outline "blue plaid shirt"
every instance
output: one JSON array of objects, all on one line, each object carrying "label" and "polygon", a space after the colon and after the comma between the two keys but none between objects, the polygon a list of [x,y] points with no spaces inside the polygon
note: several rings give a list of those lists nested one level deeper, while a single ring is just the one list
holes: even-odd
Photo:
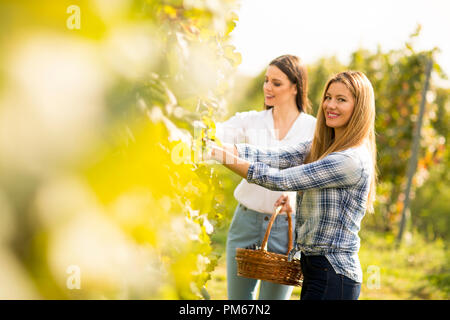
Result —
[{"label": "blue plaid shirt", "polygon": [[362,272],[358,256],[360,244],[359,232],[361,221],[365,213],[370,183],[371,172],[373,167],[370,152],[365,146],[361,146],[330,154],[319,161],[303,164],[304,159],[310,151],[311,141],[294,146],[275,149],[264,149],[245,144],[236,144],[239,156],[251,162],[247,177],[248,182],[257,184],[272,190],[285,191],[297,191],[296,234],[296,249],[307,255],[325,255],[328,260],[338,274],[344,275],[358,282],[362,282]]}]

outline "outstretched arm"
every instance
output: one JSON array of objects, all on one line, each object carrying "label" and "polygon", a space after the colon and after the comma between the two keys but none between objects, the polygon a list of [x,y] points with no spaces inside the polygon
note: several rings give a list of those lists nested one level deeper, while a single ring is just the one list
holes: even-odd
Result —
[{"label": "outstretched arm", "polygon": [[262,162],[250,162],[239,157],[237,147],[230,145],[221,148],[216,145],[212,145],[211,158],[220,162],[228,168],[242,177],[251,183],[254,183],[272,190],[283,191],[300,191],[310,189],[315,189],[335,187],[345,187],[357,183],[361,177],[362,173],[362,168],[357,160],[343,154],[337,153],[333,153],[322,159],[308,164],[293,167],[282,170],[273,168]]},{"label": "outstretched arm", "polygon": [[297,145],[277,148],[262,148],[246,144],[238,144],[234,145],[230,144],[223,144],[220,148],[214,143],[210,142],[209,145],[212,151],[211,158],[216,160],[226,165],[230,165],[238,163],[243,164],[246,162],[250,163],[255,162],[261,162],[271,167],[282,169],[297,166],[303,163],[310,150],[311,142],[309,141]]},{"label": "outstretched arm", "polygon": [[282,191],[301,191],[311,189],[336,188],[344,188],[356,184],[362,176],[363,170],[358,160],[346,155],[337,153],[332,153],[324,158],[314,162],[282,170],[270,167],[263,163],[257,162],[251,163],[247,169],[247,176],[246,178],[248,182],[257,184],[271,190]]},{"label": "outstretched arm", "polygon": [[262,148],[247,144],[235,144],[238,156],[251,162],[261,162],[271,167],[282,169],[293,167],[303,164],[306,157],[310,151],[311,141],[306,141],[293,146],[286,146],[274,148]]},{"label": "outstretched arm", "polygon": [[242,177],[242,178],[247,179],[248,169],[250,165],[250,162],[246,160],[239,157],[237,149],[235,145],[225,144],[220,147],[215,144],[210,144],[211,152],[208,157],[221,163],[232,171],[236,173]]}]

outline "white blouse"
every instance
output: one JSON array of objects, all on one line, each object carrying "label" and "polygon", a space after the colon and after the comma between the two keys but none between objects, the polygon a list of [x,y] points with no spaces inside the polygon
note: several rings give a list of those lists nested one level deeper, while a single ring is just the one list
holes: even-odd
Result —
[{"label": "white blouse", "polygon": [[[216,136],[221,142],[228,143],[246,143],[257,146],[275,148],[283,146],[297,145],[299,143],[313,139],[316,121],[314,117],[302,112],[297,118],[286,135],[282,140],[278,140],[274,126],[272,109],[261,111],[253,111],[238,113],[225,122],[216,124]],[[292,192],[272,191],[258,185],[248,183],[244,178],[234,191],[234,196],[238,202],[250,209],[264,213],[274,213],[274,202],[284,193],[289,194],[290,204],[295,213],[296,207],[296,192]]]}]

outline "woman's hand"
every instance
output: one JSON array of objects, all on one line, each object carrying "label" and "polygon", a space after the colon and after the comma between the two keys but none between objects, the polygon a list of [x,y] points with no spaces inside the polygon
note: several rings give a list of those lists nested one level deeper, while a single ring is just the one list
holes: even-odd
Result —
[{"label": "woman's hand", "polygon": [[209,139],[206,143],[206,146],[208,151],[204,160],[215,160],[221,163],[223,163],[222,159],[223,160],[226,150],[220,147],[214,142],[210,140]]},{"label": "woman's hand", "polygon": [[243,159],[239,158],[238,152],[236,148],[233,144],[223,144],[222,146],[218,146],[215,142],[209,141],[207,143],[208,152],[204,160],[215,160],[219,162],[243,178],[247,179],[248,170],[251,163]]},{"label": "woman's hand", "polygon": [[208,140],[206,144],[207,146],[208,152],[205,160],[215,160],[223,164],[226,164],[236,162],[235,158],[237,158],[237,151],[234,145],[232,144],[223,144],[219,146],[214,142],[210,140]]},{"label": "woman's hand", "polygon": [[290,207],[289,196],[286,194],[282,194],[279,199],[275,202],[274,207],[275,208],[282,206],[282,207],[280,210],[280,212],[285,212],[291,214],[292,214],[293,210],[291,206]]}]

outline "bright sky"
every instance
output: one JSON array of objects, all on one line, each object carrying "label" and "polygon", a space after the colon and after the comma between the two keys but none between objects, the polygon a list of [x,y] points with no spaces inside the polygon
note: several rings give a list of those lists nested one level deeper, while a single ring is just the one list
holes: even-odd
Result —
[{"label": "bright sky", "polygon": [[335,55],[343,62],[348,62],[351,53],[360,47],[375,50],[379,43],[383,50],[400,48],[415,30],[418,23],[422,24],[422,30],[416,46],[417,49],[430,49],[437,45],[441,50],[437,60],[450,77],[450,0],[379,0],[375,1],[357,0],[241,0],[241,7],[238,12],[239,20],[235,29],[232,33],[232,42],[242,55],[242,63],[239,67],[240,72],[249,75],[255,75],[265,68],[272,59],[280,55],[288,53],[298,55],[307,63],[311,63],[323,56]]}]

